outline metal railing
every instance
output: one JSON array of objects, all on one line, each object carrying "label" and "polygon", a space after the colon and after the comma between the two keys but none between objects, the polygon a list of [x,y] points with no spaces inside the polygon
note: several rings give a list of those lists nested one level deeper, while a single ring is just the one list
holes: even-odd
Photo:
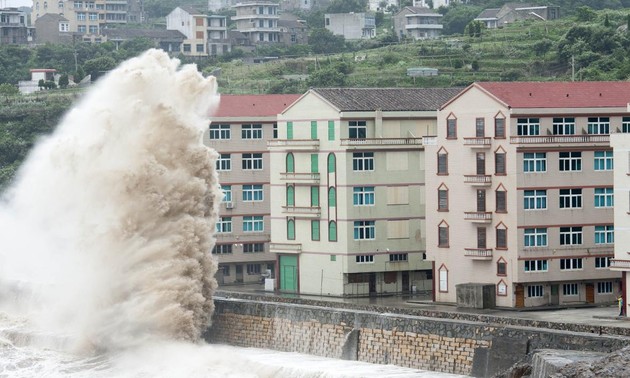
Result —
[{"label": "metal railing", "polygon": [[516,136],[510,137],[510,143],[515,144],[547,144],[570,143],[609,143],[610,139],[610,135],[553,135],[549,136]]}]

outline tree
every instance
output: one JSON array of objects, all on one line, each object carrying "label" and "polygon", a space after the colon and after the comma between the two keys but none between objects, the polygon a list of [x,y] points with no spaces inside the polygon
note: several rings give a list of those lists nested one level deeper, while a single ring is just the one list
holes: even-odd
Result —
[{"label": "tree", "polygon": [[7,83],[3,83],[1,84],[0,85],[0,95],[4,96],[8,101],[8,98],[16,95],[20,93],[17,87],[11,84]]},{"label": "tree", "polygon": [[608,14],[606,14],[605,17],[604,22],[604,26],[606,27],[610,27],[611,25],[610,23]]},{"label": "tree", "polygon": [[552,42],[548,39],[542,39],[534,44],[533,47],[534,53],[538,56],[543,56],[550,50],[552,46]]},{"label": "tree", "polygon": [[[457,3],[452,3],[445,9],[446,11],[442,19],[442,23],[444,26],[444,34],[463,34],[466,27],[480,12],[481,8],[474,6],[467,6],[457,5]],[[440,7],[441,10],[444,7]]]},{"label": "tree", "polygon": [[334,35],[333,33],[326,29],[322,28],[317,28],[312,30],[309,36],[308,44],[311,46],[313,52],[317,54],[322,53],[337,53],[343,51],[345,46],[345,40],[343,36]]},{"label": "tree", "polygon": [[109,56],[105,56],[97,58],[86,61],[83,67],[85,71],[91,75],[92,81],[96,80],[100,75],[112,69],[116,66],[116,61]]},{"label": "tree", "polygon": [[476,59],[472,61],[471,65],[471,69],[476,72],[477,71],[478,71],[480,67],[477,59]]},{"label": "tree", "polygon": [[367,9],[368,1],[366,0],[333,0],[327,8],[325,13],[349,13],[354,12],[358,13],[363,12]]},{"label": "tree", "polygon": [[589,6],[581,6],[576,9],[577,20],[580,21],[584,22],[591,21],[595,19],[597,15]]},{"label": "tree", "polygon": [[63,89],[67,88],[67,87],[69,84],[69,79],[67,74],[63,74],[65,75],[61,75],[59,79],[59,87]]},{"label": "tree", "polygon": [[307,81],[309,87],[341,87],[345,86],[345,81],[346,75],[339,71],[333,67],[328,67],[318,70],[311,74]]}]

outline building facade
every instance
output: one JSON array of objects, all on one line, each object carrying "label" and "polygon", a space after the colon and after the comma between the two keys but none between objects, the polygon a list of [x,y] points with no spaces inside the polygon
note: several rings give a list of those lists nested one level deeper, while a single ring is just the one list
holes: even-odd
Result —
[{"label": "building facade", "polygon": [[620,274],[609,269],[615,239],[613,217],[613,153],[609,141],[611,132],[621,129],[630,94],[630,83],[623,82],[475,83],[448,102],[439,111],[436,143],[427,152],[427,198],[432,198],[433,205],[427,208],[427,255],[434,263],[434,274],[436,278],[435,301],[456,303],[459,284],[478,283],[496,285],[496,305],[507,307],[528,307],[611,302],[619,290]]},{"label": "building facade", "polygon": [[231,44],[228,37],[227,24],[227,17],[216,15],[207,16],[207,35],[208,53],[210,56],[214,56],[226,54],[231,51]]},{"label": "building facade", "polygon": [[181,45],[181,52],[183,55],[197,57],[208,57],[208,16],[201,11],[189,6],[179,6],[169,13],[166,18],[167,30],[176,30],[186,36]]},{"label": "building facade", "polygon": [[275,256],[269,252],[270,229],[271,222],[270,215],[271,192],[270,187],[271,160],[267,148],[267,141],[273,139],[277,132],[277,115],[299,97],[299,95],[222,95],[219,106],[211,121],[208,132],[204,136],[204,143],[219,152],[220,156],[216,166],[222,188],[225,194],[220,210],[220,217],[217,223],[216,245],[212,252],[219,264],[217,279],[220,284],[226,284],[260,282],[262,275],[275,275]]},{"label": "building facade", "polygon": [[346,40],[351,40],[370,39],[376,37],[375,13],[340,13],[338,14],[325,14],[325,28],[334,34],[343,36]]},{"label": "building facade", "polygon": [[424,136],[435,134],[437,107],[456,93],[459,89],[311,89],[278,116],[278,139],[269,141],[270,159],[273,169],[271,173],[271,252],[277,255],[277,287],[280,291],[322,295],[353,296],[427,290],[431,288],[431,264],[425,260]]},{"label": "building facade", "polygon": [[236,15],[231,18],[235,23],[236,30],[248,37],[252,44],[271,44],[280,42],[280,29],[278,25],[279,16],[278,13],[279,4],[272,2],[271,1],[253,1],[235,4],[232,8],[236,10]]},{"label": "building facade", "polygon": [[395,33],[400,40],[405,37],[417,40],[422,39],[430,39],[439,37],[443,28],[441,21],[442,15],[433,10],[428,8],[412,7],[405,7],[394,16],[393,20]]},{"label": "building facade", "polygon": [[4,8],[0,10],[0,44],[4,45],[11,44],[15,45],[20,44],[26,44],[33,41],[33,33],[34,29],[28,27],[27,20],[27,13],[15,8]]}]

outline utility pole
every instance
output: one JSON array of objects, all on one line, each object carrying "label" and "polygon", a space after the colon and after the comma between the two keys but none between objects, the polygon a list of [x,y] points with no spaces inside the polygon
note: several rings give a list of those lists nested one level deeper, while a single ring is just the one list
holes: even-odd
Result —
[{"label": "utility pole", "polygon": [[572,76],[571,75],[572,81],[575,81],[575,64],[574,57],[572,54],[571,60]]}]

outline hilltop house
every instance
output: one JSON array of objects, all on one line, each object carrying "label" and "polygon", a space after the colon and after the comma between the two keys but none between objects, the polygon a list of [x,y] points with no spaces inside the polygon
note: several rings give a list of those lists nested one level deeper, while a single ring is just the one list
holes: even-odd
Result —
[{"label": "hilltop house", "polygon": [[487,28],[496,28],[515,21],[528,19],[539,20],[553,20],[560,17],[560,8],[557,6],[538,6],[525,3],[507,3],[500,8],[490,8],[483,11],[473,20],[483,22]]},{"label": "hilltop house", "polygon": [[343,36],[347,40],[370,39],[376,37],[376,30],[375,17],[374,13],[341,13],[339,14],[325,14],[325,28],[334,34]]},{"label": "hilltop house", "polygon": [[436,38],[440,36],[443,26],[440,22],[442,15],[433,10],[428,8],[410,7],[405,7],[393,17],[394,31],[399,39],[406,37],[411,38],[416,40]]}]

